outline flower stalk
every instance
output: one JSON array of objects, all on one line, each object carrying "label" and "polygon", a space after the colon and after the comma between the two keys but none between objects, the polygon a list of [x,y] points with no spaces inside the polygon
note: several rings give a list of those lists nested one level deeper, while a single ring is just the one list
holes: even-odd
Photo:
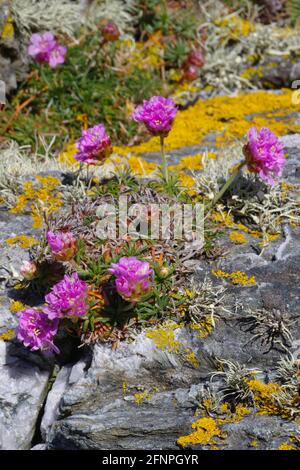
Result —
[{"label": "flower stalk", "polygon": [[169,180],[168,168],[167,161],[165,153],[164,140],[164,136],[161,135],[160,138],[161,153],[162,159],[162,171],[167,184]]},{"label": "flower stalk", "polygon": [[224,194],[240,172],[242,168],[246,165],[246,160],[243,160],[237,167],[233,172],[221,189],[214,198],[212,202],[208,205],[208,210],[212,209]]}]

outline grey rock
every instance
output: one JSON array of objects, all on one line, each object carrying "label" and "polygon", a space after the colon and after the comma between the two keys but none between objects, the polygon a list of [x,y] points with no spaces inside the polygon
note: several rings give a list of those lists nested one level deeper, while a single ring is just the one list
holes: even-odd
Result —
[{"label": "grey rock", "polygon": [[0,449],[5,450],[16,450],[29,449],[36,429],[36,423],[46,394],[49,375],[49,371],[40,369],[36,367],[10,355],[8,344],[0,340],[0,443]]}]

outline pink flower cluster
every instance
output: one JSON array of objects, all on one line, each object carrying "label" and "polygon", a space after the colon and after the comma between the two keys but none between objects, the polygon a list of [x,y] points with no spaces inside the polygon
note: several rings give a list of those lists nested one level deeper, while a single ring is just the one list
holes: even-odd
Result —
[{"label": "pink flower cluster", "polygon": [[154,96],[148,100],[145,100],[142,105],[137,106],[132,116],[134,121],[141,123],[144,123],[146,127],[151,134],[166,137],[170,131],[177,112],[177,107],[175,103],[172,99],[168,99],[161,96]]},{"label": "pink flower cluster", "polygon": [[52,252],[54,259],[58,261],[66,261],[71,260],[74,256],[76,252],[76,244],[77,246],[76,240],[74,236],[71,232],[60,232],[56,234],[51,231],[47,231],[47,240]]},{"label": "pink flower cluster", "polygon": [[83,162],[88,164],[95,165],[101,163],[110,155],[112,151],[112,147],[110,137],[107,135],[105,127],[103,124],[98,124],[88,129],[83,131],[80,139],[76,142],[76,146],[79,150],[74,156],[79,162]]},{"label": "pink flower cluster", "polygon": [[30,43],[28,49],[28,54],[32,57],[39,62],[44,62],[48,63],[51,68],[55,68],[60,64],[64,63],[67,50],[63,45],[58,44],[51,32],[46,32],[42,34],[34,34],[31,36]]},{"label": "pink flower cluster", "polygon": [[47,305],[44,309],[44,311],[50,319],[69,317],[81,317],[85,315],[88,309],[87,298],[88,287],[86,283],[80,280],[77,273],[74,273],[70,276],[65,275],[62,281],[58,282],[45,297]]},{"label": "pink flower cluster", "polygon": [[244,153],[249,171],[256,173],[265,181],[271,185],[274,185],[274,177],[279,177],[282,175],[282,171],[285,164],[284,147],[283,145],[272,131],[268,128],[264,127],[259,130],[255,127],[251,127],[248,132],[248,141],[244,148]]},{"label": "pink flower cluster", "polygon": [[123,299],[132,302],[136,302],[151,291],[153,271],[150,267],[149,263],[144,261],[139,260],[135,257],[122,257],[117,263],[113,263],[109,269],[109,272],[113,274],[116,279],[115,283],[117,291]]},{"label": "pink flower cluster", "polygon": [[16,330],[17,339],[33,351],[40,350],[46,353],[59,352],[58,348],[54,345],[53,341],[58,329],[58,319],[50,320],[44,312],[37,309],[29,308],[19,313],[19,324]]},{"label": "pink flower cluster", "polygon": [[86,283],[80,280],[77,273],[74,273],[70,276],[65,275],[63,279],[54,286],[49,294],[45,297],[47,304],[41,309],[29,308],[20,312],[19,317],[19,324],[16,331],[18,340],[28,347],[32,350],[40,350],[47,353],[55,353],[60,352],[53,342],[59,326],[59,319],[67,317],[83,317],[88,311],[87,297],[88,287]]}]

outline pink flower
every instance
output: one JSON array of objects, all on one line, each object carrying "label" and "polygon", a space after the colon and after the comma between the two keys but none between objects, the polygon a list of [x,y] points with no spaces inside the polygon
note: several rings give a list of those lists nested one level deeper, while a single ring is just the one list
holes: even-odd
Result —
[{"label": "pink flower", "polygon": [[28,48],[28,54],[38,61],[41,62],[47,62],[51,68],[54,68],[58,65],[64,63],[65,55],[67,51],[66,47],[58,44],[55,39],[51,32],[46,32],[42,34],[33,34],[30,40],[30,44]]},{"label": "pink flower", "polygon": [[37,267],[35,263],[30,261],[26,261],[21,265],[20,269],[20,273],[23,277],[23,278],[27,280],[31,280],[35,278],[37,274]]},{"label": "pink flower", "polygon": [[79,151],[75,153],[75,157],[78,161],[93,165],[103,163],[106,158],[110,155],[112,151],[112,147],[110,137],[107,135],[105,127],[102,123],[83,131],[81,137],[76,143],[76,145]]},{"label": "pink flower", "polygon": [[50,293],[45,296],[45,299],[48,305],[43,310],[48,316],[51,319],[67,317],[82,317],[88,312],[87,297],[88,287],[86,283],[80,280],[77,273],[74,273],[70,276],[65,275],[62,281],[53,286]]},{"label": "pink flower", "polygon": [[48,60],[46,61],[48,62],[50,67],[52,68],[56,68],[59,64],[63,64],[65,60],[65,56],[67,52],[67,48],[61,45],[57,44],[56,44],[54,48],[50,51]]},{"label": "pink flower", "polygon": [[32,351],[39,350],[48,353],[58,353],[59,349],[54,345],[53,341],[58,329],[58,319],[50,320],[44,312],[33,308],[29,308],[18,313],[19,323],[16,331],[17,339]]},{"label": "pink flower", "polygon": [[48,62],[50,52],[55,48],[56,44],[55,38],[51,32],[46,32],[43,34],[33,34],[30,40],[30,44],[28,48],[28,54],[40,62]]},{"label": "pink flower", "polygon": [[122,257],[117,263],[113,263],[109,269],[110,273],[114,274],[116,280],[115,282],[117,291],[121,297],[130,302],[137,302],[151,290],[153,272],[148,262],[141,261],[134,257]]},{"label": "pink flower", "polygon": [[249,171],[260,174],[259,175],[263,180],[272,185],[274,184],[274,177],[280,177],[285,163],[284,150],[283,152],[284,146],[270,129],[264,127],[259,130],[255,127],[251,127],[248,132],[248,142],[244,147],[244,153]]},{"label": "pink flower", "polygon": [[60,232],[55,234],[51,231],[47,231],[47,239],[53,255],[54,259],[58,261],[66,261],[71,260],[74,256],[76,252],[76,247],[77,243],[74,235],[70,232]]},{"label": "pink flower", "polygon": [[102,32],[102,34],[105,40],[110,42],[118,40],[120,36],[120,32],[118,26],[113,22],[109,22],[103,27]]},{"label": "pink flower", "polygon": [[168,99],[161,96],[154,96],[148,101],[145,100],[142,105],[137,106],[132,116],[134,121],[144,123],[150,133],[154,135],[158,135],[166,137],[170,131],[177,112],[177,107],[175,103],[172,99]]}]

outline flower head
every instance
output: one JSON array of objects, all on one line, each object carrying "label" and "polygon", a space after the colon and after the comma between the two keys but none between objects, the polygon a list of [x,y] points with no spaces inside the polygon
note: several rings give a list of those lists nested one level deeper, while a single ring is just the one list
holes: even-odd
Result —
[{"label": "flower head", "polygon": [[112,151],[112,147],[110,138],[106,132],[105,125],[99,124],[88,129],[83,131],[80,139],[76,142],[76,146],[79,151],[74,155],[77,160],[81,162],[87,163],[93,165],[103,163],[106,158],[110,155]]},{"label": "flower head", "polygon": [[56,44],[54,48],[50,51],[49,56],[48,62],[50,67],[53,68],[57,67],[59,64],[63,64],[65,60],[65,56],[67,52],[67,48],[64,46],[57,44]]},{"label": "flower head", "polygon": [[60,232],[55,234],[51,231],[47,231],[47,239],[52,252],[54,259],[58,261],[67,261],[73,258],[76,252],[76,240],[74,236],[71,232]]},{"label": "flower head", "polygon": [[85,315],[88,309],[87,298],[88,287],[86,283],[80,280],[77,273],[74,273],[70,276],[65,275],[63,279],[52,287],[51,292],[45,296],[47,304],[43,311],[47,314],[50,319],[68,317],[80,317]]},{"label": "flower head", "polygon": [[55,68],[58,65],[64,63],[65,55],[67,51],[66,47],[58,44],[55,39],[51,32],[46,32],[42,34],[33,34],[30,40],[30,44],[28,48],[28,54],[40,62],[47,62],[51,68]]},{"label": "flower head", "polygon": [[117,290],[121,297],[130,302],[136,302],[138,301],[151,290],[152,284],[152,278],[153,272],[148,262],[138,260],[136,257],[122,257],[117,263],[113,263],[109,269],[110,273],[114,274],[116,280],[115,282]]},{"label": "flower head", "polygon": [[58,319],[50,320],[44,312],[40,310],[32,308],[29,308],[18,313],[19,319],[19,323],[16,332],[17,338],[27,347],[29,347],[32,351],[39,350],[48,353],[59,352],[58,348],[54,345],[53,341],[58,329]]},{"label": "flower head", "polygon": [[110,42],[118,40],[120,36],[120,32],[118,26],[113,22],[108,22],[102,29],[102,34],[105,40]]},{"label": "flower head", "polygon": [[37,266],[34,262],[30,261],[24,261],[20,268],[20,273],[23,277],[23,278],[27,280],[31,280],[35,278],[37,274]]},{"label": "flower head", "polygon": [[56,44],[56,40],[51,32],[46,32],[42,34],[36,34],[38,33],[32,35],[30,40],[30,44],[28,48],[28,54],[40,62],[48,62],[51,51],[55,48]]},{"label": "flower head", "polygon": [[150,133],[154,135],[167,136],[170,131],[177,112],[177,107],[175,103],[172,99],[168,99],[161,96],[153,96],[149,101],[145,100],[142,105],[137,106],[132,116],[134,121],[144,123]]},{"label": "flower head", "polygon": [[258,173],[260,177],[268,183],[273,185],[274,181],[273,177],[277,177],[281,176],[285,161],[284,152],[283,150],[284,146],[270,129],[264,127],[259,130],[255,127],[251,127],[248,132],[248,142],[244,147],[244,152],[248,168],[250,172]]}]

